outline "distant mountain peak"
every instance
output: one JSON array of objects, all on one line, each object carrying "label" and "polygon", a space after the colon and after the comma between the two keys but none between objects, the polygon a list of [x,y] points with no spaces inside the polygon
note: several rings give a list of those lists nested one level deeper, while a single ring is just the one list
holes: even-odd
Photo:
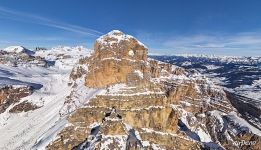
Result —
[{"label": "distant mountain peak", "polygon": [[33,55],[34,53],[34,52],[22,46],[10,46],[6,48],[3,50],[9,53],[14,53],[19,54],[23,53],[29,55]]},{"label": "distant mountain peak", "polygon": [[7,52],[11,52],[20,53],[25,51],[23,50],[27,49],[22,46],[10,46],[8,47],[3,50]]}]

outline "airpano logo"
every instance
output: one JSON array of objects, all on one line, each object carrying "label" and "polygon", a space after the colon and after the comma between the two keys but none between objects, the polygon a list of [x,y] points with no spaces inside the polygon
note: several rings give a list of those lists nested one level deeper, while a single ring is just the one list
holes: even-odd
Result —
[{"label": "airpano logo", "polygon": [[249,145],[255,145],[256,143],[256,141],[247,141],[244,140],[240,141],[235,141],[233,144],[240,147],[240,146]]}]

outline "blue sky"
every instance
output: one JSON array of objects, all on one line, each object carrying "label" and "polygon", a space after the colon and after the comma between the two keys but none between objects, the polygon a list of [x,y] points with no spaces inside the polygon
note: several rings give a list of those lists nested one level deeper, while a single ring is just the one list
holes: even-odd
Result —
[{"label": "blue sky", "polygon": [[163,0],[79,0],[22,0],[4,0],[0,2],[0,47],[2,48],[11,45],[21,45],[31,48],[38,46],[52,47],[58,45],[70,45],[68,46],[83,45],[92,48],[94,40],[101,35],[110,31],[110,30],[117,29],[134,36],[149,47],[150,53],[171,54],[178,54],[182,53],[197,54],[236,55],[261,56],[261,0],[255,0]]}]

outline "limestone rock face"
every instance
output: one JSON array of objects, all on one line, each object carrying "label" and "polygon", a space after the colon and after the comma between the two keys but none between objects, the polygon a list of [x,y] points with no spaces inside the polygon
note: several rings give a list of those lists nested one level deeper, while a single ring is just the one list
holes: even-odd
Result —
[{"label": "limestone rock face", "polygon": [[103,59],[107,59],[111,57],[117,59],[121,59],[140,60],[147,61],[147,56],[148,50],[143,44],[133,37],[129,35],[127,35],[122,32],[117,30],[114,30],[96,40],[95,44],[94,45],[94,57],[96,57],[102,60]]},{"label": "limestone rock face", "polygon": [[[86,87],[105,87],[112,84],[119,83],[127,83],[130,85],[142,85],[146,84],[150,77],[159,77],[161,72],[166,73],[171,72],[171,65],[163,63],[159,64],[157,61],[152,60],[148,60],[147,56],[148,50],[143,44],[133,37],[125,34],[119,31],[112,31],[96,40],[94,47],[94,54],[84,62],[88,64],[88,71],[86,75],[85,81]],[[80,75],[80,69],[79,72]]]},{"label": "limestone rock face", "polygon": [[131,150],[144,149],[190,150],[205,149],[257,149],[257,145],[235,145],[235,142],[244,140],[260,142],[260,135],[248,127],[240,125],[240,118],[237,111],[231,104],[225,92],[206,78],[197,72],[187,72],[185,69],[147,58],[147,51],[146,47],[134,38],[119,31],[113,31],[98,39],[94,46],[94,53],[89,57],[80,60],[79,65],[72,72],[71,77],[74,81],[85,76],[85,85],[89,87],[102,89],[101,93],[92,98],[86,103],[84,107],[78,109],[66,119],[70,122],[56,137],[46,148],[50,150],[63,149],[113,149],[122,150],[127,149]]},{"label": "limestone rock face", "polygon": [[145,80],[147,72],[147,56],[148,50],[145,46],[132,36],[128,35],[116,30],[113,30],[107,34],[97,39],[94,45],[94,51],[93,55],[89,58],[87,62],[89,66],[88,67],[88,72],[86,76],[86,80],[85,84],[89,87],[104,87],[112,84],[119,83],[125,83],[135,78],[138,80]]},{"label": "limestone rock face", "polygon": [[152,60],[147,58],[148,49],[143,44],[133,37],[125,34],[121,31],[113,30],[107,34],[97,39],[94,45],[94,50],[93,54],[89,57],[81,59],[78,66],[74,68],[70,76],[73,81],[85,75],[85,86],[93,88],[102,88],[118,83],[125,83],[131,86],[143,86],[149,83],[150,78],[158,77],[162,75],[167,76],[171,73],[172,69],[170,64],[164,63],[159,63],[158,61]]}]

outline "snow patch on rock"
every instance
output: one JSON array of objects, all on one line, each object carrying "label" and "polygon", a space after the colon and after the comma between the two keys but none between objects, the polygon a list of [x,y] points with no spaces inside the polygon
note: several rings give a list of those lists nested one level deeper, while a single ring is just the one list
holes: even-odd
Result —
[{"label": "snow patch on rock", "polygon": [[136,73],[142,80],[144,77],[143,73],[139,70],[135,70],[134,73]]},{"label": "snow patch on rock", "polygon": [[128,52],[129,56],[132,56],[133,58],[134,54],[133,50],[131,50]]}]

